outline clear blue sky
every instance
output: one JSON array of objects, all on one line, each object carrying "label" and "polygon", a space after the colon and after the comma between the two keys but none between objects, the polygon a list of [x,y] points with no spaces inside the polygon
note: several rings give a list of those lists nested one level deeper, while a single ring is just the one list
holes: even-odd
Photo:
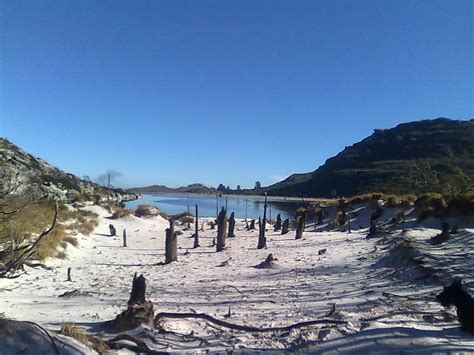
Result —
[{"label": "clear blue sky", "polygon": [[473,4],[472,0],[414,1],[332,1],[178,1],[53,1],[0,0],[0,134],[30,152],[69,172],[96,177],[109,168],[124,174],[114,184],[124,186],[141,186],[156,183],[177,186],[195,182],[251,187],[256,180],[269,184],[294,172],[307,172],[315,169],[329,157],[371,133],[374,128],[388,128],[402,122],[442,116],[463,119],[474,118]]}]

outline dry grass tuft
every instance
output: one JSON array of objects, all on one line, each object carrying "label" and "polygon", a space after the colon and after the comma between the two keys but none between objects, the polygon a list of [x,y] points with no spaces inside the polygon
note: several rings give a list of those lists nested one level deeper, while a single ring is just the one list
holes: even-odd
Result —
[{"label": "dry grass tuft", "polygon": [[88,334],[84,331],[75,325],[70,323],[63,323],[59,333],[66,336],[70,337],[87,346],[92,348],[100,353],[103,353],[110,350],[110,349],[106,342],[98,338]]}]

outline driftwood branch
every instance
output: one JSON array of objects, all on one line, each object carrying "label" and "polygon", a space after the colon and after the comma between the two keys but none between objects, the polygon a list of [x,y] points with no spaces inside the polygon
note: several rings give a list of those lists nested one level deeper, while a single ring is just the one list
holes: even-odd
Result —
[{"label": "driftwood branch", "polygon": [[214,324],[230,329],[251,332],[271,332],[288,331],[309,326],[321,324],[348,324],[344,321],[327,319],[322,319],[307,321],[281,327],[258,327],[235,324],[217,319],[207,314],[199,313],[171,313],[163,312],[157,314],[154,322],[156,327],[160,320],[168,318],[169,319],[185,319],[189,318],[198,319],[202,319]]}]

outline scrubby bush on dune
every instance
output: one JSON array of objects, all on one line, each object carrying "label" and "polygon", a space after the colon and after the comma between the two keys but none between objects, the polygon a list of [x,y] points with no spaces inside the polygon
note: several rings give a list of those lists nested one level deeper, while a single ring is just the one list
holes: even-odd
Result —
[{"label": "scrubby bush on dune", "polygon": [[190,215],[191,214],[188,214],[180,216],[177,220],[182,224],[194,223],[195,219],[194,216]]},{"label": "scrubby bush on dune", "polygon": [[133,215],[133,211],[129,209],[123,208],[117,208],[112,215],[111,219],[116,219],[123,218],[128,216]]},{"label": "scrubby bush on dune", "polygon": [[376,209],[381,206],[379,201],[385,202],[387,208],[392,208],[401,207],[408,208],[411,203],[415,201],[417,197],[414,195],[409,194],[401,195],[396,195],[394,194],[388,195],[380,193],[366,193],[368,194],[359,195],[352,197],[348,202],[353,205],[367,203],[371,209]]},{"label": "scrubby bush on dune", "polygon": [[414,195],[389,195],[383,198],[386,200],[386,206],[389,208],[395,208],[399,207],[403,208],[407,208],[418,198]]},{"label": "scrubby bush on dune", "polygon": [[[66,249],[68,244],[77,246],[79,241],[70,234],[75,232],[87,235],[91,233],[97,225],[97,214],[88,211],[78,210],[73,210],[64,205],[58,207],[57,221],[55,226],[49,234],[39,242],[33,258],[41,260],[51,257],[63,258],[67,257],[62,249]],[[18,242],[27,243],[32,240],[51,224],[54,217],[54,202],[45,200],[30,204],[20,210],[12,219],[8,221],[8,225],[0,239],[7,237],[7,232],[9,237],[16,236]]]},{"label": "scrubby bush on dune", "polygon": [[162,217],[167,219],[168,218],[167,214],[159,210],[157,207],[149,205],[139,205],[135,211],[135,216],[138,217],[153,217],[162,216]]},{"label": "scrubby bush on dune", "polygon": [[342,211],[338,211],[333,221],[332,220],[332,225],[335,229],[336,228],[343,226],[347,221],[347,215]]},{"label": "scrubby bush on dune", "polygon": [[307,211],[308,210],[304,207],[298,207],[300,208],[296,209],[295,214],[295,219],[296,219],[301,216],[306,215]]},{"label": "scrubby bush on dune", "polygon": [[420,221],[425,219],[430,216],[433,216],[437,218],[444,217],[451,217],[474,214],[474,191],[467,191],[469,192],[459,193],[452,195],[444,195],[437,193],[429,193],[421,195],[415,202],[415,204],[418,214],[418,218]]},{"label": "scrubby bush on dune", "polygon": [[436,193],[427,193],[420,196],[416,199],[414,203],[417,210],[418,220],[421,221],[431,216],[440,217],[443,210],[448,205],[442,194]]},{"label": "scrubby bush on dune", "polygon": [[460,213],[464,215],[474,214],[474,191],[463,193],[452,196],[448,203],[448,213],[451,214]]}]

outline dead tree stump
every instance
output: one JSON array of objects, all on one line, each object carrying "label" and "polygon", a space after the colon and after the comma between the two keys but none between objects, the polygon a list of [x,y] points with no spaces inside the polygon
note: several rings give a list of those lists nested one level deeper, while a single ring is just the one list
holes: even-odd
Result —
[{"label": "dead tree stump", "polygon": [[371,218],[370,224],[369,235],[367,236],[372,236],[378,233],[377,222],[378,218],[380,218],[381,217],[383,213],[383,209],[379,207],[378,206],[377,210],[372,213]]},{"label": "dead tree stump", "polygon": [[295,239],[300,239],[302,238],[305,224],[305,213],[304,213],[297,217],[297,223],[296,234]]},{"label": "dead tree stump", "polygon": [[287,217],[283,223],[281,233],[283,235],[288,233],[289,229],[289,220]]},{"label": "dead tree stump", "polygon": [[221,211],[218,216],[217,222],[218,230],[217,236],[216,251],[219,252],[225,249],[225,243],[227,228],[227,224],[226,211],[224,207],[222,207]]},{"label": "dead tree stump", "polygon": [[170,226],[166,231],[165,252],[165,263],[167,264],[177,260],[177,235],[175,231],[174,230],[174,222],[173,218],[170,218]]},{"label": "dead tree stump", "polygon": [[235,237],[235,216],[234,212],[232,212],[229,219],[228,236],[230,238]]},{"label": "dead tree stump", "polygon": [[72,282],[72,279],[71,274],[72,268],[70,267],[68,267],[67,272],[67,280],[68,282]]},{"label": "dead tree stump", "polygon": [[437,235],[434,237],[430,239],[431,243],[434,245],[438,245],[449,240],[450,232],[450,225],[447,223],[443,223],[442,225],[442,229],[441,234]]},{"label": "dead tree stump", "polygon": [[282,225],[281,215],[280,212],[277,216],[276,222],[274,226],[274,231],[278,231],[280,230]]},{"label": "dead tree stump", "polygon": [[112,236],[116,236],[116,228],[111,224],[109,224],[110,235]]},{"label": "dead tree stump", "polygon": [[127,247],[127,238],[126,229],[124,229],[123,232],[123,247]]},{"label": "dead tree stump", "polygon": [[195,205],[195,226],[194,243],[194,248],[198,248],[200,246],[199,243],[199,230],[198,213],[198,205]]},{"label": "dead tree stump", "polygon": [[265,234],[266,230],[266,221],[267,205],[268,207],[267,200],[267,193],[265,193],[264,212],[262,222],[261,220],[259,228],[260,227],[258,244],[257,249],[261,249],[266,247],[266,238]]},{"label": "dead tree stump", "polygon": [[317,220],[316,225],[320,226],[323,222],[323,215],[324,213],[322,208],[318,211],[317,216]]},{"label": "dead tree stump", "polygon": [[154,316],[153,306],[152,302],[145,299],[146,283],[144,276],[142,275],[136,278],[136,273],[133,279],[132,288],[129,299],[127,303],[127,309],[116,317],[111,323],[116,332],[120,332],[134,329],[142,324],[150,326],[153,324]]},{"label": "dead tree stump", "polygon": [[140,275],[138,278],[135,273],[132,283],[132,289],[130,295],[130,297],[127,303],[128,305],[137,304],[143,304],[145,301],[146,283],[145,279],[143,275]]},{"label": "dead tree stump", "polygon": [[256,229],[255,224],[256,220],[255,222],[255,219],[253,219],[250,221],[250,225],[248,229],[249,230],[254,230]]}]

